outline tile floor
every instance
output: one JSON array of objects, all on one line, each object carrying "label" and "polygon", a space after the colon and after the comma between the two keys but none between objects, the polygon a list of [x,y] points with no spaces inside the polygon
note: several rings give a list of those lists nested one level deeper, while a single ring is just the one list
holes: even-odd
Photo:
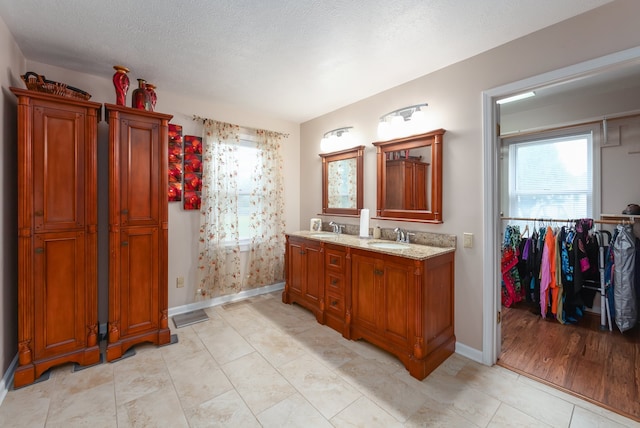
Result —
[{"label": "tile floor", "polygon": [[137,345],[135,356],[113,363],[106,363],[73,373],[70,364],[53,369],[49,380],[9,392],[0,407],[0,427],[214,427],[440,427],[620,427],[640,425],[630,420],[497,366],[487,367],[455,354],[422,382],[411,377],[397,359],[362,341],[348,341],[330,328],[317,324],[313,315],[300,307],[281,303],[279,291],[207,310],[210,320],[172,331],[178,334],[179,343],[159,348],[149,345]]}]

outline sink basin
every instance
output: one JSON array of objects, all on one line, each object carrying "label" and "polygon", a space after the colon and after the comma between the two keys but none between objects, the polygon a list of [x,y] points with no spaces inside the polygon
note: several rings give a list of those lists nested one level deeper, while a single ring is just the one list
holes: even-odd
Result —
[{"label": "sink basin", "polygon": [[317,233],[312,233],[311,232],[310,237],[319,238],[333,238],[337,237],[337,234],[330,232],[315,232]]},{"label": "sink basin", "polygon": [[368,243],[369,246],[374,248],[385,249],[399,249],[397,250],[409,248],[409,245],[404,243],[396,242],[388,242],[374,241],[376,242],[372,242]]}]

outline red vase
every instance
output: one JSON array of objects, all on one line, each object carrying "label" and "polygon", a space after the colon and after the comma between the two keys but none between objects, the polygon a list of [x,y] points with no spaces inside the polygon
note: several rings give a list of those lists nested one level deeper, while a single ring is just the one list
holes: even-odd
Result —
[{"label": "red vase", "polygon": [[155,108],[157,100],[157,95],[155,91],[156,86],[152,84],[148,83],[146,83],[146,90],[149,98],[150,104],[150,111],[155,111]]},{"label": "red vase", "polygon": [[126,98],[130,82],[127,74],[130,70],[126,67],[118,65],[112,67],[116,70],[112,80],[115,88],[116,94],[116,105],[126,105]]},{"label": "red vase", "polygon": [[132,107],[138,109],[145,110],[149,110],[150,106],[149,96],[146,89],[146,81],[143,79],[137,79],[139,87],[133,91],[132,98]]}]

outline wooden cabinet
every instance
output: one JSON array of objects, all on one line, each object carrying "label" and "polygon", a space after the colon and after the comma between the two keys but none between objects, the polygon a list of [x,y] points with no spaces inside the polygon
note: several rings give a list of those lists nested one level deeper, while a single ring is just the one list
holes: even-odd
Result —
[{"label": "wooden cabinet", "polygon": [[110,250],[109,271],[109,311],[107,360],[111,361],[120,357],[130,347],[142,342],[151,342],[157,345],[170,343],[170,331],[168,327],[168,201],[167,196],[168,122],[173,116],[108,104],[106,108],[109,130],[109,243]]},{"label": "wooden cabinet", "polygon": [[[318,322],[324,323],[340,332],[348,339],[364,339],[398,357],[414,378],[423,379],[455,351],[454,322],[454,252],[447,252],[421,260],[367,250],[361,248],[317,241],[296,236],[288,236],[287,255],[287,279],[282,299],[286,303],[297,302],[315,312]],[[324,296],[320,296],[320,304],[303,299],[303,285],[309,278],[308,262],[299,253],[310,247],[314,248],[314,254],[324,253],[324,257],[314,259],[314,270],[318,270],[318,278],[324,273]]]},{"label": "wooden cabinet", "polygon": [[100,115],[101,104],[25,90],[10,88],[18,99],[18,341],[19,364],[14,374],[14,387],[30,384],[52,366],[70,362],[86,365],[98,363],[100,359],[98,342],[97,279],[97,126]]},{"label": "wooden cabinet", "polygon": [[362,338],[386,350],[399,358],[414,378],[423,379],[455,351],[454,318],[454,253],[450,252],[424,260],[417,260],[352,248],[352,295],[353,315],[351,323],[350,338],[356,340]]},{"label": "wooden cabinet", "polygon": [[352,256],[352,279],[353,301],[352,338],[362,337],[382,347],[386,347],[390,344],[407,348],[410,344],[410,337],[413,332],[410,320],[411,302],[411,291],[414,285],[414,268],[411,260],[386,256],[382,254],[354,250]]},{"label": "wooden cabinet", "polygon": [[324,288],[325,304],[324,323],[347,337],[349,335],[346,320],[346,309],[350,303],[349,283],[348,278],[351,265],[349,263],[348,254],[345,247],[337,245],[328,244],[324,244],[324,273],[325,279]]},{"label": "wooden cabinet", "polygon": [[323,249],[319,242],[295,237],[287,236],[285,251],[286,273],[286,282],[282,297],[284,303],[296,303],[312,311],[316,316],[318,322],[322,322],[324,300]]},{"label": "wooden cabinet", "polygon": [[428,210],[427,197],[427,169],[429,164],[412,159],[386,160],[386,209],[414,210]]}]

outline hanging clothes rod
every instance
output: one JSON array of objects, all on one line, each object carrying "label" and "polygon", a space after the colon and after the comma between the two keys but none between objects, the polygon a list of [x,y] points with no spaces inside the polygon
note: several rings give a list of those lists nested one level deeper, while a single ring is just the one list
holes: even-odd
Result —
[{"label": "hanging clothes rod", "polygon": [[[568,223],[576,221],[580,219],[557,219],[535,218],[513,217],[499,217],[503,220],[524,221],[535,221],[551,223]],[[623,224],[634,224],[636,218],[632,217],[618,220],[609,219],[605,220],[593,220],[594,223],[599,224],[610,224],[614,225]],[[637,220],[640,220],[640,216],[639,218]]]}]

